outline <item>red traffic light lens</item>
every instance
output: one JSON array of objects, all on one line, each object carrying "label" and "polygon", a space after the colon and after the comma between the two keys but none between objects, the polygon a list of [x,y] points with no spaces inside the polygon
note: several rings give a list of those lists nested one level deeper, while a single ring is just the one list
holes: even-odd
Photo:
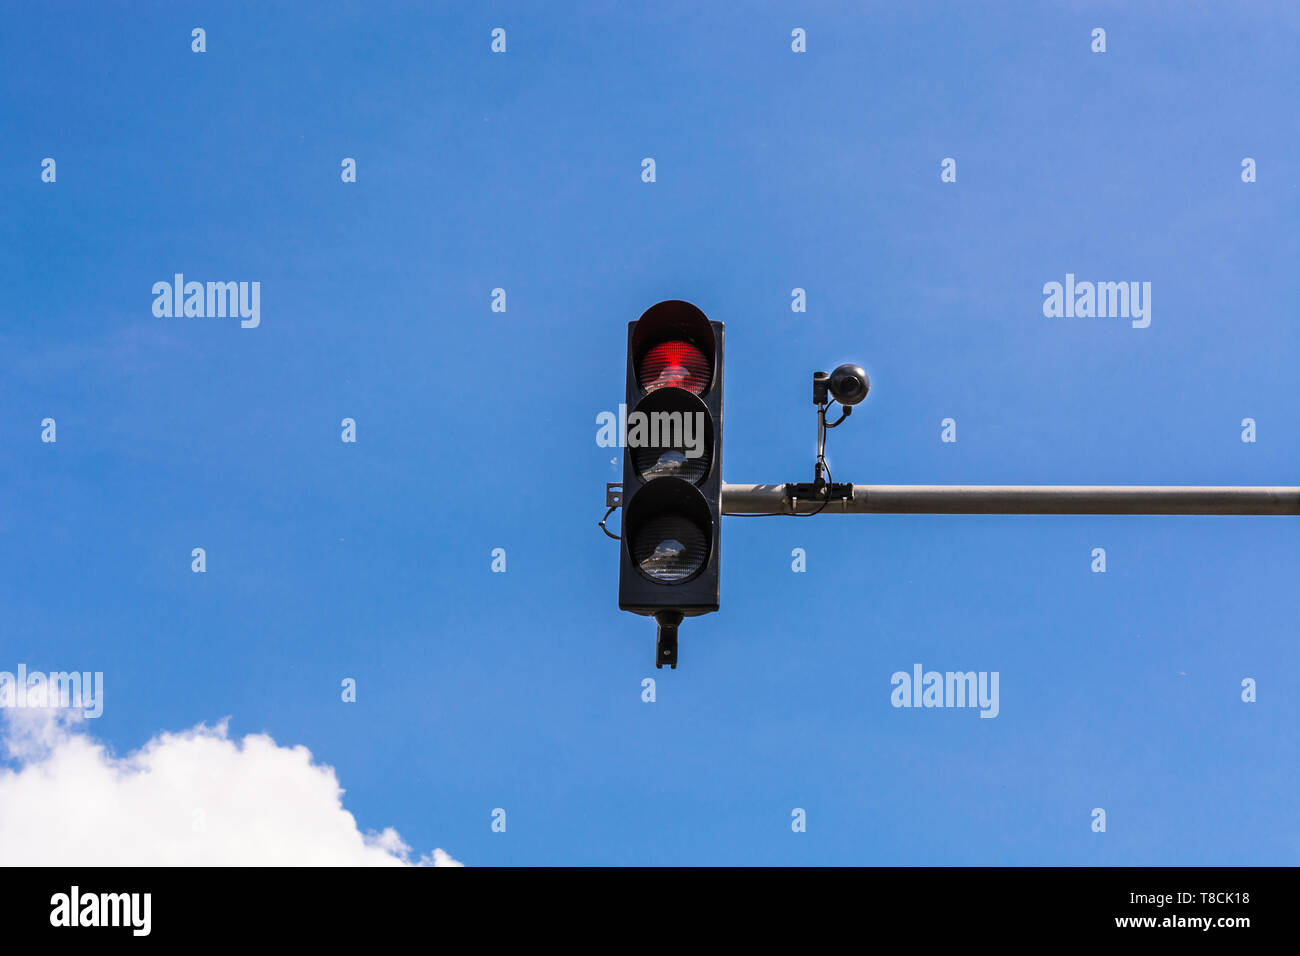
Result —
[{"label": "red traffic light lens", "polygon": [[641,360],[638,369],[638,381],[642,390],[648,393],[661,387],[678,387],[698,395],[703,394],[708,388],[711,376],[708,358],[699,348],[685,341],[666,341],[658,344],[651,348]]}]

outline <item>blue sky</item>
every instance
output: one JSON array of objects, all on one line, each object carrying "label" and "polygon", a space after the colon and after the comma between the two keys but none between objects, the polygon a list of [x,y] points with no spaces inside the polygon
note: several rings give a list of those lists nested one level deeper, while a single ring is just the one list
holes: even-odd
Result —
[{"label": "blue sky", "polygon": [[[686,298],[727,326],[724,476],[730,482],[810,480],[814,448],[809,373],[854,360],[872,374],[872,395],[828,446],[835,479],[862,483],[1297,484],[1300,121],[1296,10],[1285,5],[1115,4],[744,4],[577,4],[50,5],[11,11],[1,38],[1,351],[0,668],[103,670],[107,703],[92,732],[122,754],[158,733],[230,716],[232,734],[265,732],[335,768],[361,828],[395,827],[420,852],[439,845],[467,864],[1279,864],[1297,860],[1297,529],[1293,518],[889,516],[724,521],[721,612],[683,624],[679,669],[655,672],[653,622],[617,611],[618,548],[594,527],[622,459],[596,444],[596,416],[621,401],[626,323],[659,299]],[[925,668],[1000,672],[1000,714],[890,707],[891,674]],[[1152,282],[1152,322],[1044,318],[1042,286],[1065,278]],[[153,316],[152,283],[186,278],[261,282],[261,323]],[[340,701],[342,678],[358,680],[358,702]],[[207,52],[190,52],[191,28],[207,30]],[[342,158],[356,158],[357,183],[340,182]],[[340,442],[342,418],[356,419],[358,442]],[[190,572],[193,547],[206,548],[207,573]],[[1107,573],[1090,572],[1093,548],[1107,549]],[[1092,808],[1107,809],[1107,833],[1091,832]],[[57,443],[40,442],[44,417],[57,419]],[[940,182],[942,158],[957,160],[957,182]],[[790,311],[793,288],[807,289],[807,313]],[[807,550],[808,573],[791,572],[794,547]],[[494,27],[507,30],[507,52],[489,51]],[[1107,52],[1090,51],[1092,28],[1107,30]],[[957,443],[939,441],[945,417],[957,420]],[[658,679],[656,703],[641,702],[644,677]],[[1240,700],[1244,677],[1258,681],[1258,702]],[[790,831],[794,807],[807,810],[807,833]],[[41,182],[42,158],[57,160],[57,182]],[[791,52],[793,28],[807,30],[807,53]],[[1243,157],[1257,161],[1257,182],[1241,182]]]}]

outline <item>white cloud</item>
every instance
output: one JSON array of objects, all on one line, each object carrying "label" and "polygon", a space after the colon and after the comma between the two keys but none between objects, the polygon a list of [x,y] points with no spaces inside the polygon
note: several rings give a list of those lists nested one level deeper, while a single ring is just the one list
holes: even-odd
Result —
[{"label": "white cloud", "polygon": [[[134,865],[409,865],[411,849],[393,828],[363,834],[341,800],[343,792],[332,767],[314,764],[305,746],[281,747],[267,735],[251,734],[238,741],[229,739],[225,722],[213,727],[200,725],[181,733],[160,733],[138,751],[119,759],[86,733],[78,711],[0,707],[0,740],[17,769],[0,769],[0,865],[81,866]],[[461,866],[444,851],[437,849],[417,860],[418,865]]]}]

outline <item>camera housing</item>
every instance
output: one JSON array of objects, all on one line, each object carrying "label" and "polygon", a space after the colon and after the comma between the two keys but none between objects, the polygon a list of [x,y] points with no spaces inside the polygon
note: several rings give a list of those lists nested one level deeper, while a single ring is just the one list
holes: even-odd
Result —
[{"label": "camera housing", "polygon": [[864,370],[859,366],[851,364],[843,364],[834,370],[830,375],[828,386],[831,396],[843,406],[852,406],[858,404],[867,396],[870,386],[869,378]]}]

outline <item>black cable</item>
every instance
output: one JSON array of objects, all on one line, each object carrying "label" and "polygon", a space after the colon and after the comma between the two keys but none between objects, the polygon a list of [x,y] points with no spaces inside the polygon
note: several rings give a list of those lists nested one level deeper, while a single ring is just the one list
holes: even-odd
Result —
[{"label": "black cable", "polygon": [[843,422],[851,412],[851,407],[843,406],[844,412],[836,422],[829,424],[825,421],[825,413],[829,403],[818,405],[818,440],[817,473],[819,479],[823,470],[826,477],[825,498],[817,510],[803,514],[783,512],[733,514],[728,516],[737,517],[756,517],[779,516],[812,517],[820,514],[829,503],[833,477],[825,459],[826,429],[835,427]]},{"label": "black cable", "polygon": [[824,427],[828,429],[836,427],[843,423],[848,418],[852,412],[852,406],[842,406],[842,412],[841,417],[832,423],[826,423]]},{"label": "black cable", "polygon": [[616,505],[609,508],[602,519],[598,523],[598,525],[607,536],[615,540],[621,540],[621,535],[614,535],[606,528],[605,523],[609,516],[619,507]]},{"label": "black cable", "polygon": [[[826,487],[826,498],[816,511],[802,514],[785,512],[763,513],[730,513],[728,517],[755,517],[778,516],[787,517],[791,516],[798,517],[811,517],[821,513],[829,502],[831,481],[828,481]],[[825,470],[828,479],[832,478],[829,467],[822,459],[821,464]]]},{"label": "black cable", "polygon": [[[831,478],[831,473],[825,459],[825,449],[827,424],[825,414],[829,403],[818,405],[818,444],[816,470],[816,477],[819,482],[822,478],[822,472],[825,471],[827,479]],[[821,506],[816,511],[803,515],[796,514],[796,516],[811,517],[821,513],[829,501],[831,481],[827,481],[825,491],[826,497]],[[843,416],[839,421],[843,422]]]},{"label": "black cable", "polygon": [[816,511],[803,515],[796,515],[796,517],[811,517],[821,513],[829,502],[830,498],[830,492],[833,481],[829,468],[823,456],[818,462],[825,471],[828,480],[826,484],[825,493],[826,496],[821,505]]}]

